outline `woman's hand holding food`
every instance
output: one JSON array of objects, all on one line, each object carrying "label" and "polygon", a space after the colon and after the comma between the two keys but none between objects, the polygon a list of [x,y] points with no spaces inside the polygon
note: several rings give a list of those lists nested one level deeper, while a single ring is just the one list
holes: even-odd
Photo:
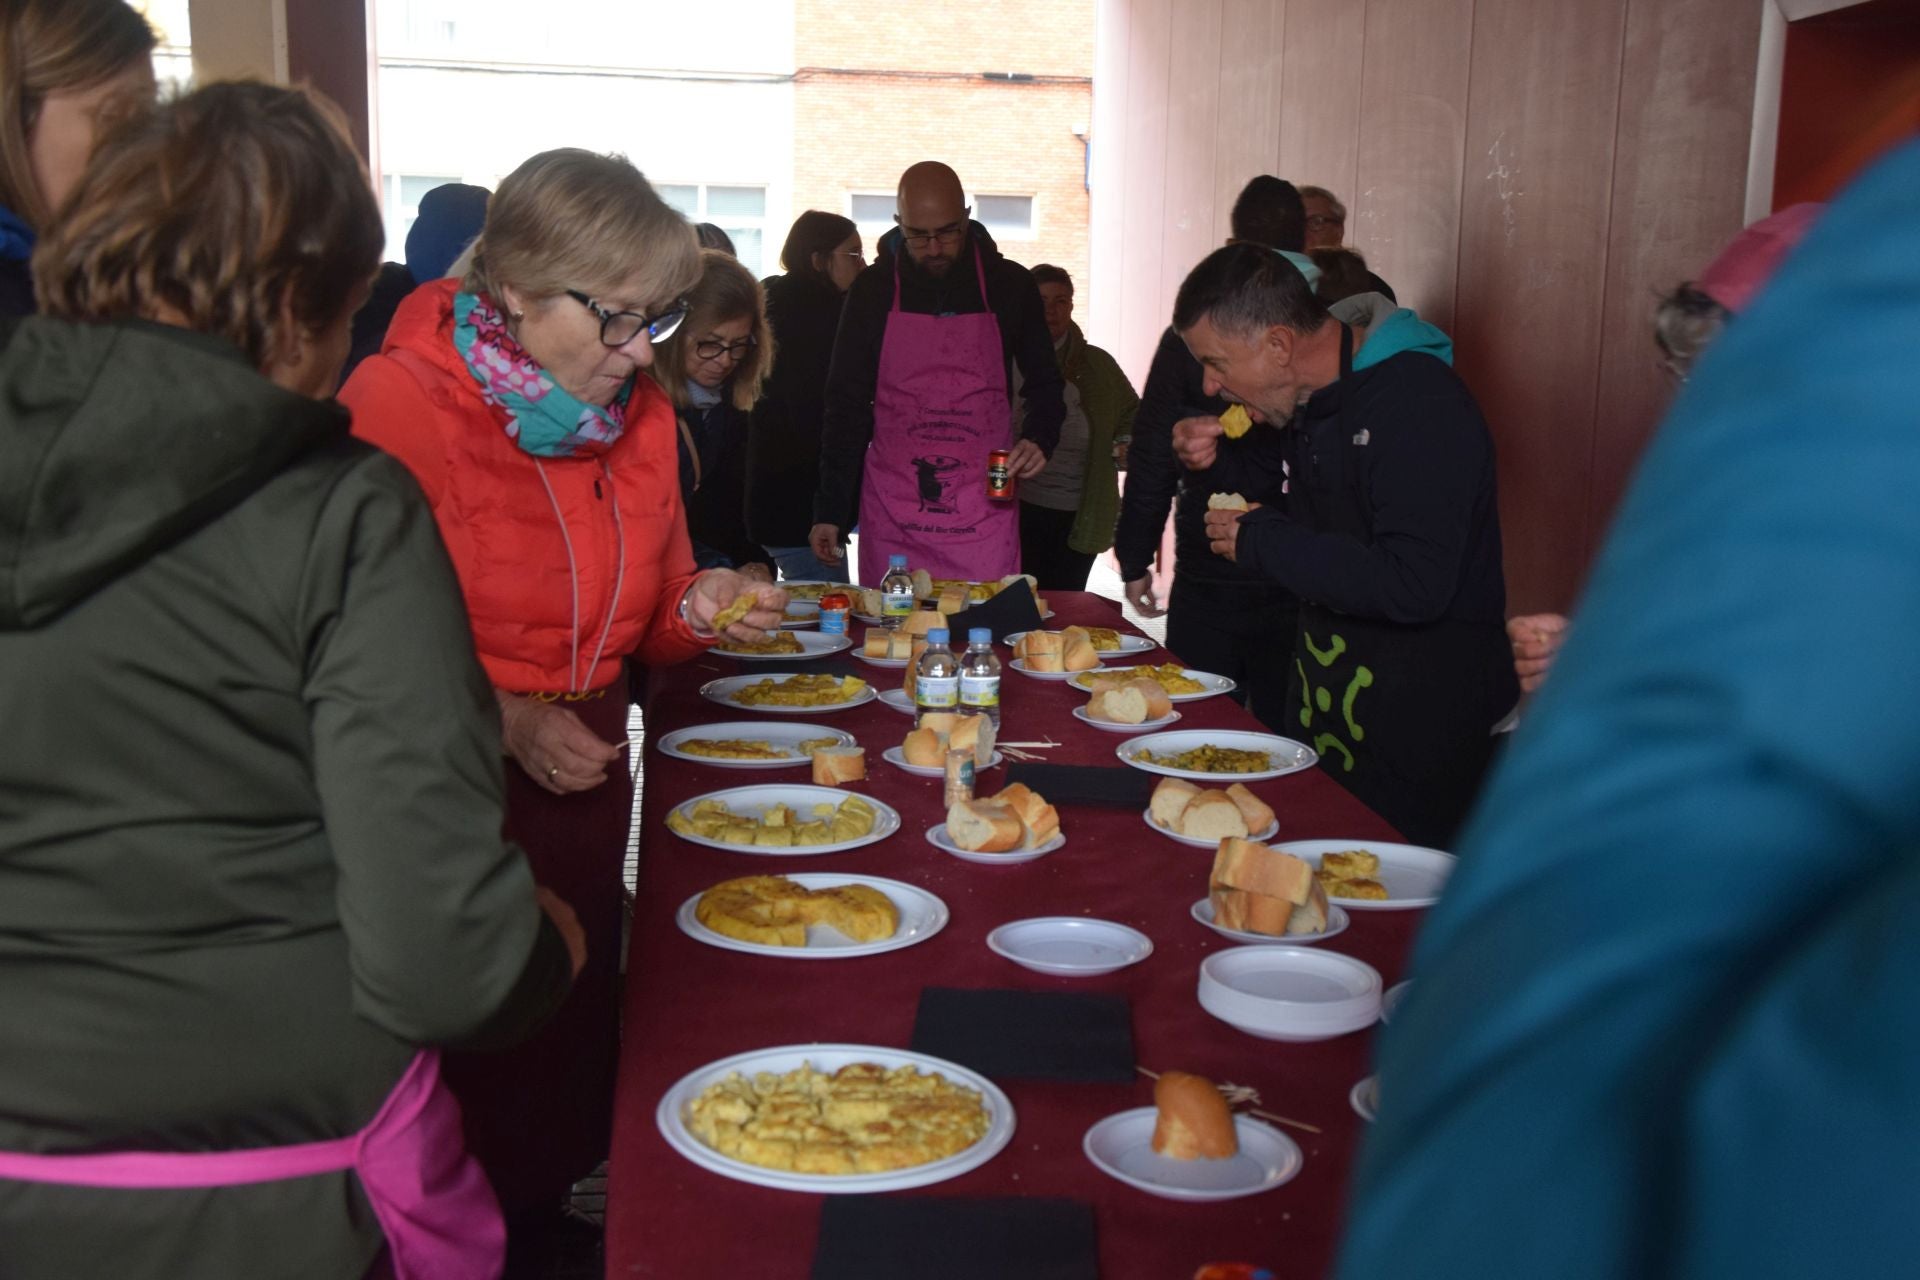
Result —
[{"label": "woman's hand holding food", "polygon": [[787,592],[769,584],[758,584],[734,570],[711,569],[696,577],[685,598],[686,616],[696,635],[706,638],[715,636],[745,643],[766,641],[768,632],[778,627],[783,620],[788,597]]},{"label": "woman's hand holding food", "polygon": [[589,790],[607,781],[607,767],[620,757],[621,748],[596,736],[571,709],[536,698],[496,691],[502,714],[503,747],[535,782],[556,795]]}]

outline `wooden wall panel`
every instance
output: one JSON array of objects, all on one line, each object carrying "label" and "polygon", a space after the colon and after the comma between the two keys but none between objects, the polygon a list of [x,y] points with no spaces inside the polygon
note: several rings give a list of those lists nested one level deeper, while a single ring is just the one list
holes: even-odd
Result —
[{"label": "wooden wall panel", "polygon": [[1218,154],[1211,250],[1229,236],[1229,215],[1235,198],[1250,179],[1263,173],[1278,173],[1280,116],[1284,88],[1281,51],[1286,0],[1226,0],[1222,15],[1220,64],[1216,72],[1220,90],[1216,150]]},{"label": "wooden wall panel", "polygon": [[[1171,0],[1134,0],[1124,136],[1126,175],[1122,211],[1125,257],[1121,277],[1120,338],[1114,354],[1142,381],[1159,334],[1164,327],[1160,259],[1165,207],[1171,29],[1175,6]],[[1191,145],[1191,139],[1180,139],[1182,146]]]},{"label": "wooden wall panel", "polygon": [[1583,563],[1588,483],[1592,456],[1603,287],[1625,0],[1598,0],[1558,7],[1558,22],[1544,23],[1533,0],[1478,0],[1475,10],[1456,326],[1457,367],[1479,399],[1497,438],[1510,609],[1522,613],[1566,600]]},{"label": "wooden wall panel", "polygon": [[1159,269],[1162,326],[1171,316],[1171,302],[1190,268],[1219,243],[1214,236],[1217,154],[1215,146],[1191,146],[1191,139],[1220,136],[1218,68],[1222,57],[1222,0],[1182,0],[1175,10],[1171,32],[1165,202]]},{"label": "wooden wall panel", "polygon": [[1629,0],[1617,130],[1626,144],[1616,150],[1603,316],[1598,408],[1583,562],[1596,551],[1634,466],[1673,392],[1673,379],[1659,367],[1650,324],[1656,296],[1698,273],[1741,227],[1761,12],[1758,5],[1731,6],[1702,21],[1705,5],[1664,0]]},{"label": "wooden wall panel", "polygon": [[1282,76],[1285,89],[1280,121],[1279,175],[1299,185],[1322,185],[1348,201],[1355,185],[1363,51],[1368,5],[1350,0],[1289,0],[1284,18]]},{"label": "wooden wall panel", "polygon": [[1450,332],[1454,318],[1474,0],[1376,0],[1368,7],[1359,98],[1360,111],[1355,186],[1345,197],[1349,210],[1347,243],[1365,255],[1374,271],[1391,284],[1402,304]]}]

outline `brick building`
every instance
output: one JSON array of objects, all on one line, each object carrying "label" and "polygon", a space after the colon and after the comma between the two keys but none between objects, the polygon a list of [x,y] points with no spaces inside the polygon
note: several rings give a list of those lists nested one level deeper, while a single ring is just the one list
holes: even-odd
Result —
[{"label": "brick building", "polygon": [[912,162],[938,158],[956,168],[976,212],[1008,256],[1027,265],[1051,261],[1086,282],[1089,238],[1084,138],[1092,121],[1093,0],[983,0],[941,22],[880,0],[796,0],[794,16],[793,209],[820,208],[847,214],[860,223],[867,248],[891,225],[897,176]]}]

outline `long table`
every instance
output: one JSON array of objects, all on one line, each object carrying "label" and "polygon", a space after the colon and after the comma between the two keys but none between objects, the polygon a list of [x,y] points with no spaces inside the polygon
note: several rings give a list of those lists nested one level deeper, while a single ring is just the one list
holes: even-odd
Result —
[{"label": "long table", "polygon": [[[1061,809],[1066,847],[1033,863],[999,868],[960,861],[926,843],[923,832],[943,820],[941,780],[907,775],[879,758],[909,730],[909,717],[878,702],[810,719],[853,733],[868,751],[869,780],[854,787],[899,809],[905,829],[879,844],[821,857],[770,859],[699,847],[670,834],[663,822],[669,808],[703,792],[760,781],[806,781],[803,769],[748,773],[671,759],[651,747],[665,731],[701,722],[746,718],[698,697],[706,679],[781,666],[709,656],[656,676],[648,705],[639,876],[629,957],[607,1213],[608,1276],[805,1278],[811,1269],[823,1196],[751,1186],[696,1167],[669,1148],[655,1127],[655,1106],[677,1079],[707,1063],[746,1050],[808,1042],[909,1046],[920,989],[935,986],[1119,993],[1131,1001],[1137,1061],[1153,1070],[1180,1069],[1259,1088],[1265,1109],[1320,1126],[1320,1135],[1289,1130],[1307,1157],[1301,1174],[1273,1192],[1216,1204],[1185,1204],[1151,1196],[1105,1176],[1081,1152],[1084,1132],[1106,1115],[1151,1103],[1151,1082],[1103,1085],[1001,1080],[1019,1121],[1011,1145],[979,1169],[905,1196],[1063,1196],[1095,1206],[1101,1274],[1109,1280],[1184,1280],[1205,1262],[1241,1261],[1280,1267],[1287,1277],[1320,1276],[1330,1264],[1361,1121],[1348,1104],[1349,1088],[1370,1072],[1370,1033],[1310,1044],[1276,1044],[1248,1036],[1201,1010],[1194,991],[1202,958],[1233,943],[1194,922],[1188,910],[1205,892],[1211,854],[1149,831],[1138,812],[1085,806]],[[950,925],[926,943],[874,957],[800,962],[727,951],[698,942],[675,927],[674,912],[689,896],[733,876],[800,871],[875,873],[934,891],[951,909]],[[988,950],[985,935],[1001,923],[1030,916],[1086,914],[1142,929],[1156,948],[1146,961],[1102,978],[1052,978],[1020,968]],[[1007,670],[1003,680],[1003,739],[1053,739],[1063,745],[1042,754],[1056,764],[1115,764],[1119,738],[1070,716],[1085,694]],[[1278,812],[1281,839],[1394,840],[1393,829],[1317,769],[1251,785]],[[1420,912],[1354,912],[1349,931],[1323,945],[1373,964],[1388,985],[1397,982]],[[1053,628],[1075,623],[1128,629],[1110,601],[1083,593],[1049,593]],[[1253,719],[1226,696],[1182,704],[1181,728],[1256,729]],[[902,673],[854,664],[880,688]],[[998,789],[997,771],[981,775],[980,793]],[[1169,661],[1157,651],[1127,661]]]}]

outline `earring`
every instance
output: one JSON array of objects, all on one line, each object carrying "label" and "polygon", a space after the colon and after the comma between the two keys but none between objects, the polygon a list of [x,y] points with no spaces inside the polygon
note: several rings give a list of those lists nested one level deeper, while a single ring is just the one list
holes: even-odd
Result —
[{"label": "earring", "polygon": [[516,310],[510,312],[511,318],[515,320],[523,319],[525,314],[524,311]]}]

